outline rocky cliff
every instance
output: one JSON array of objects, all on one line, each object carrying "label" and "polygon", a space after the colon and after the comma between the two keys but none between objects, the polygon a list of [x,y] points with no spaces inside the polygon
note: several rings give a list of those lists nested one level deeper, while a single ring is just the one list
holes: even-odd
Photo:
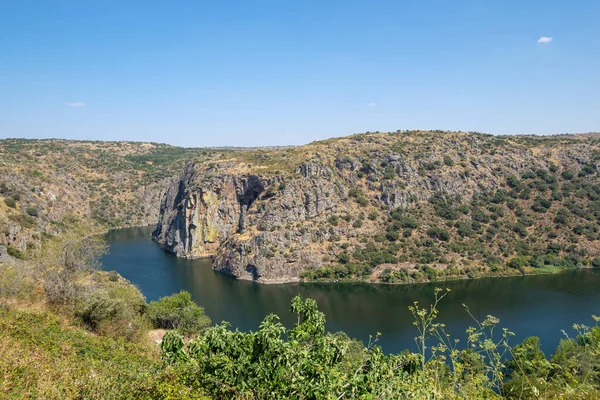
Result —
[{"label": "rocky cliff", "polygon": [[598,138],[593,135],[542,137],[498,137],[475,133],[449,132],[403,132],[362,134],[286,149],[234,152],[191,163],[178,183],[168,189],[162,200],[159,219],[153,238],[169,252],[184,258],[213,257],[214,269],[235,277],[267,283],[296,281],[300,279],[356,279],[388,282],[429,280],[451,276],[482,275],[566,264],[589,265],[598,256],[597,195]]},{"label": "rocky cliff", "polygon": [[187,149],[152,143],[6,139],[0,141],[0,244],[8,245],[25,253],[41,245],[45,238],[59,234],[75,223],[84,224],[90,233],[121,227],[152,225],[157,223],[161,200],[173,176],[177,175],[190,160],[209,153],[206,149]]},{"label": "rocky cliff", "polygon": [[[297,179],[286,179],[281,176],[265,173],[223,173],[217,168],[207,170],[196,164],[190,164],[180,183],[169,188],[163,199],[161,206],[159,223],[153,236],[165,249],[180,257],[191,258],[215,256],[215,269],[239,278],[272,282],[297,280],[301,271],[308,267],[321,265],[320,257],[311,250],[312,237],[321,237],[318,232],[298,234],[284,228],[307,221],[322,219],[347,198],[347,188],[331,182],[332,171],[315,164],[303,164],[299,169]],[[284,254],[283,249],[291,250]]]}]

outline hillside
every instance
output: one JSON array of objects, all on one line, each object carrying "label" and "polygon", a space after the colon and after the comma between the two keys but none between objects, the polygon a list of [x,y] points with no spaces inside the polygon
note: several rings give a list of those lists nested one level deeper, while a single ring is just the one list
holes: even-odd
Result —
[{"label": "hillside", "polygon": [[480,321],[464,306],[473,323],[464,336],[450,336],[437,310],[449,290],[435,289],[430,305],[414,303],[408,307],[414,319],[416,348],[389,355],[377,344],[379,333],[362,343],[341,332],[328,332],[326,318],[315,300],[294,296],[289,309],[297,323],[287,328],[274,313],[266,316],[254,332],[233,331],[226,322],[214,325],[187,291],[148,303],[137,288],[115,272],[97,271],[106,248],[102,237],[88,234],[115,227],[158,223],[153,237],[166,249],[182,257],[214,256],[214,269],[239,278],[268,283],[310,279],[404,282],[484,275],[545,272],[568,267],[598,266],[600,191],[598,183],[599,139],[593,135],[542,137],[502,137],[462,132],[398,132],[354,135],[285,149],[182,149],[158,144],[55,141],[2,141],[0,221],[8,227],[0,250],[0,398],[246,399],[445,398],[597,399],[600,385],[600,327],[575,324],[555,349],[542,349],[536,336],[514,344],[511,332],[490,314]]},{"label": "hillside", "polygon": [[395,283],[508,274],[549,272],[564,267],[600,265],[598,221],[600,210],[598,171],[600,159],[598,135],[522,136],[493,136],[478,133],[399,131],[388,133],[366,133],[293,147],[249,149],[188,149],[153,143],[5,139],[0,144],[0,244],[7,245],[11,255],[20,257],[69,225],[81,222],[93,233],[113,228],[159,224],[154,237],[164,248],[184,258],[213,256],[215,269],[233,276],[267,283],[306,280],[362,280]]},{"label": "hillside", "polygon": [[9,245],[12,251],[26,252],[30,249],[39,247],[43,238],[61,233],[66,226],[78,221],[85,224],[90,232],[106,230],[112,228],[156,224],[160,200],[171,179],[179,174],[188,161],[208,152],[202,149],[187,149],[153,143],[5,139],[0,141],[0,244]]},{"label": "hillside", "polygon": [[433,131],[399,131],[387,133],[367,133],[317,142],[293,148],[220,153],[196,161],[188,166],[181,181],[172,185],[163,197],[159,224],[153,236],[165,249],[181,257],[193,258],[213,256],[215,269],[235,277],[269,283],[319,279],[328,280],[362,280],[394,283],[507,274],[551,272],[558,268],[600,265],[599,233],[600,187],[598,176],[600,141],[597,135],[521,136],[495,136],[476,133]]}]

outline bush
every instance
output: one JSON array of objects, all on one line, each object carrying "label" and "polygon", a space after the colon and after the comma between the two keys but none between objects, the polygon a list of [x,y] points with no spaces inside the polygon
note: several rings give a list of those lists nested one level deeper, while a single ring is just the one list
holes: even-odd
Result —
[{"label": "bush", "polygon": [[545,213],[551,206],[552,202],[548,199],[541,197],[537,197],[531,207],[532,210],[539,213]]},{"label": "bush", "polygon": [[34,207],[29,207],[31,208],[27,208],[26,212],[29,216],[34,217],[38,217],[38,212],[36,208]]},{"label": "bush", "polygon": [[12,246],[6,246],[7,250],[7,252],[9,255],[18,259],[24,260],[26,258],[25,257],[22,251]]},{"label": "bush", "polygon": [[144,299],[141,294],[135,287],[128,286],[115,288],[105,291],[95,292],[85,303],[83,310],[78,313],[78,317],[92,330],[102,334],[118,337],[123,337],[130,341],[141,337],[148,327],[147,321],[143,316],[146,306]]},{"label": "bush", "polygon": [[350,261],[350,254],[346,252],[345,252],[338,254],[338,261],[343,264],[348,264]]},{"label": "bush", "polygon": [[199,333],[211,324],[210,318],[204,314],[204,309],[194,303],[189,292],[185,291],[181,291],[180,293],[174,294],[149,303],[147,309],[147,314],[155,328],[170,329],[176,329],[181,331],[182,333],[190,335]]},{"label": "bush", "polygon": [[80,292],[80,287],[72,280],[74,280],[71,274],[64,270],[60,271],[51,271],[46,274],[44,281],[44,290],[46,294],[48,302],[52,304],[65,304],[73,302],[78,296]]},{"label": "bush", "polygon": [[529,258],[524,256],[518,256],[510,259],[507,263],[507,267],[514,269],[521,269],[529,264]]},{"label": "bush", "polygon": [[561,174],[561,177],[566,180],[571,180],[574,178],[574,174],[572,171],[568,170],[564,170]]},{"label": "bush", "polygon": [[13,198],[9,197],[9,198],[4,199],[5,204],[9,207],[12,208],[16,208],[16,202]]},{"label": "bush", "polygon": [[29,229],[34,227],[38,224],[37,223],[36,219],[26,214],[14,214],[9,216],[9,219],[14,222],[20,225],[24,228]]},{"label": "bush", "polygon": [[436,215],[445,219],[450,220],[456,220],[459,216],[458,211],[448,204],[441,204],[435,206]]},{"label": "bush", "polygon": [[471,224],[465,221],[461,221],[457,223],[456,222],[456,227],[459,234],[463,237],[472,237],[474,233]]},{"label": "bush", "polygon": [[29,278],[27,269],[22,266],[22,265],[14,263],[7,263],[9,264],[0,263],[0,298],[11,298],[26,299],[31,297],[34,290],[34,286],[32,280]]},{"label": "bush", "polygon": [[433,238],[443,241],[447,241],[450,239],[450,235],[448,231],[444,229],[435,227],[431,227],[427,232],[430,237]]},{"label": "bush", "polygon": [[110,271],[108,274],[108,280],[112,282],[116,282],[118,281],[120,276],[119,275],[116,271]]}]

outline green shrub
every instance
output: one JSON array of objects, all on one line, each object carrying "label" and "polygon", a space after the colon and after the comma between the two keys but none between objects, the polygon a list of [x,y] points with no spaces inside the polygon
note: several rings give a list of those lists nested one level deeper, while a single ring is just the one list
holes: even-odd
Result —
[{"label": "green shrub", "polygon": [[36,208],[34,207],[30,207],[28,208],[27,208],[26,212],[29,216],[34,217],[38,217],[38,212]]},{"label": "green shrub", "polygon": [[351,258],[350,254],[346,252],[343,252],[338,255],[338,261],[343,264],[347,264],[349,263]]},{"label": "green shrub", "polygon": [[180,330],[182,333],[190,335],[199,333],[211,324],[210,318],[204,314],[204,309],[194,303],[189,292],[185,291],[181,291],[180,293],[174,294],[149,303],[147,309],[147,314],[155,328],[172,329]]},{"label": "green shrub", "polygon": [[563,172],[562,170],[561,176],[563,179],[571,181],[574,177],[574,173],[572,171],[568,170],[564,170]]},{"label": "green shrub", "polygon": [[144,313],[146,306],[144,299],[140,292],[134,286],[124,286],[107,290],[94,292],[85,302],[82,310],[77,314],[84,324],[94,331],[106,335],[126,338],[128,340],[132,340],[140,338],[149,327]]},{"label": "green shrub", "polygon": [[14,198],[8,197],[9,198],[5,198],[4,201],[7,206],[11,208],[16,208],[16,202]]},{"label": "green shrub", "polygon": [[442,228],[435,227],[431,227],[427,232],[430,237],[443,241],[447,241],[450,239],[450,235],[448,231]]},{"label": "green shrub", "polygon": [[469,223],[465,221],[461,221],[457,223],[456,222],[456,227],[459,234],[463,237],[469,237],[473,236],[474,233],[472,228],[472,224]]},{"label": "green shrub", "polygon": [[117,282],[119,279],[120,275],[115,271],[110,271],[108,274],[108,280],[112,282]]},{"label": "green shrub", "polygon": [[10,220],[17,223],[23,227],[23,228],[27,228],[27,229],[35,227],[37,223],[36,219],[26,214],[14,214],[9,216]]},{"label": "green shrub", "polygon": [[509,260],[508,259],[507,266],[510,268],[517,269],[521,269],[529,264],[529,257],[521,256],[516,256],[518,257],[514,257]]},{"label": "green shrub", "polygon": [[34,286],[32,281],[28,275],[26,268],[19,264],[15,263],[0,263],[0,298],[5,298],[30,299],[34,291]]},{"label": "green shrub", "polygon": [[12,246],[6,246],[7,250],[7,253],[13,257],[23,260],[25,259],[24,253],[20,250]]}]

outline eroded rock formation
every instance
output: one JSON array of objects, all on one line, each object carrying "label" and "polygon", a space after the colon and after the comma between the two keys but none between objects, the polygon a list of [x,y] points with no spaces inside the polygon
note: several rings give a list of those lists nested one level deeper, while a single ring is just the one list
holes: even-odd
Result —
[{"label": "eroded rock formation", "polygon": [[[180,257],[191,258],[212,257],[214,269],[237,278],[269,283],[297,281],[305,271],[314,271],[313,277],[328,279],[346,278],[379,281],[394,273],[395,280],[416,281],[446,273],[459,276],[476,271],[485,275],[487,270],[503,271],[511,257],[526,254],[537,264],[545,257],[547,234],[554,229],[555,221],[584,227],[595,214],[595,191],[585,195],[580,188],[596,188],[599,159],[596,140],[593,136],[558,136],[550,139],[506,137],[456,132],[403,132],[397,133],[359,135],[316,143],[296,148],[231,152],[189,164],[179,182],[168,189],[162,201],[159,219],[153,238],[166,250]],[[573,249],[563,244],[567,241],[576,242],[570,230],[561,229],[549,236],[557,242],[554,255],[567,256]],[[597,253],[596,230],[580,239],[581,262]],[[588,207],[589,212],[577,212],[578,207]],[[587,195],[587,203],[577,203]]]}]

